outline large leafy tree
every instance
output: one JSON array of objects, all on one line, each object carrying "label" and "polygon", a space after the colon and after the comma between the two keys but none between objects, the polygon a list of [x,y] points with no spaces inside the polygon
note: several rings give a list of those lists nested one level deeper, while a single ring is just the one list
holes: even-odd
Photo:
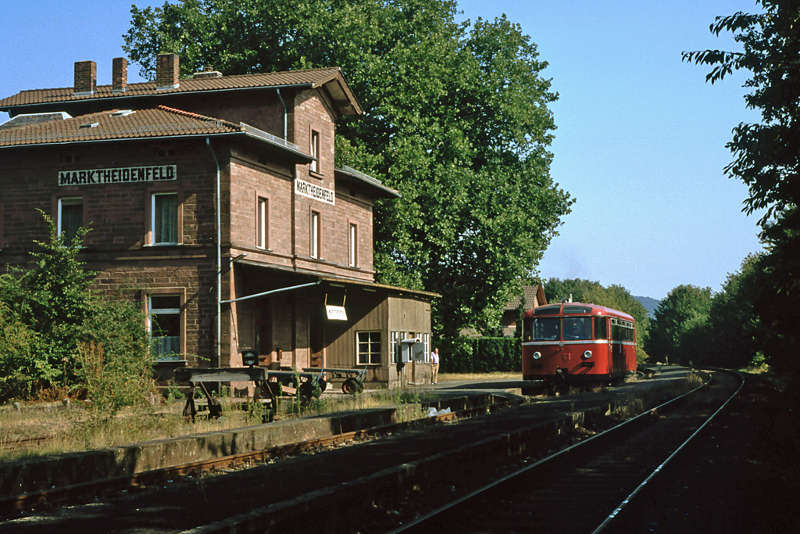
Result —
[{"label": "large leafy tree", "polygon": [[743,48],[739,51],[709,50],[684,52],[684,60],[712,67],[705,79],[713,84],[737,70],[749,71],[750,75],[744,85],[751,90],[745,97],[746,105],[761,112],[761,121],[757,123],[741,123],[734,129],[732,139],[727,145],[735,158],[725,169],[731,177],[742,180],[750,189],[743,208],[749,213],[762,209],[762,236],[768,253],[761,266],[765,276],[755,306],[761,320],[761,335],[772,362],[781,368],[800,371],[796,350],[800,339],[797,326],[800,321],[800,244],[800,214],[797,209],[800,198],[800,4],[795,0],[757,0],[763,10],[759,13],[738,13],[716,18],[710,29],[714,33],[731,32]]},{"label": "large leafy tree", "polygon": [[670,360],[683,362],[694,361],[703,354],[698,354],[699,342],[705,336],[711,305],[711,289],[698,287],[691,285],[680,285],[673,289],[659,304],[655,311],[648,338],[645,344],[645,350],[658,361]]},{"label": "large leafy tree", "polygon": [[456,22],[456,2],[449,0],[185,0],[155,8],[132,8],[131,26],[125,38],[125,50],[146,75],[152,75],[157,52],[172,51],[181,55],[185,74],[209,64],[228,74],[338,65],[342,67],[365,112],[362,116],[344,119],[337,125],[337,160],[378,175],[402,193],[402,199],[377,205],[375,214],[376,266],[379,281],[438,291],[444,295],[434,306],[436,333],[453,336],[463,326],[491,327],[518,280],[534,269],[572,201],[551,179],[549,146],[555,126],[549,104],[557,98],[542,72],[546,67],[530,37],[504,16],[491,21]]},{"label": "large leafy tree", "polygon": [[637,345],[637,358],[641,363],[647,359],[647,354],[644,349],[644,340],[647,339],[650,327],[650,319],[647,309],[621,285],[612,285],[605,287],[598,282],[579,279],[564,279],[550,278],[544,286],[548,302],[558,302],[572,298],[573,301],[595,304],[611,308],[625,312],[633,316],[636,323]]},{"label": "large leafy tree", "polygon": [[[685,59],[712,66],[707,79],[712,82],[722,79],[735,70],[745,70],[750,74],[745,86],[751,90],[745,98],[747,106],[761,112],[761,120],[754,124],[741,124],[735,128],[729,146],[735,158],[727,168],[731,176],[742,180],[750,188],[745,204],[745,211],[763,210],[761,236],[767,252],[758,266],[758,283],[754,306],[760,323],[756,346],[763,349],[771,366],[790,382],[785,389],[786,402],[782,405],[787,413],[797,412],[800,401],[800,360],[797,356],[800,337],[800,212],[797,207],[800,196],[800,2],[796,0],[757,0],[763,11],[753,14],[741,13],[717,18],[711,29],[714,33],[729,31],[742,46],[741,52],[702,51],[685,54]],[[785,451],[775,463],[790,464],[796,455],[797,445],[800,441],[796,425],[789,425],[788,431],[776,424],[776,450]]]}]

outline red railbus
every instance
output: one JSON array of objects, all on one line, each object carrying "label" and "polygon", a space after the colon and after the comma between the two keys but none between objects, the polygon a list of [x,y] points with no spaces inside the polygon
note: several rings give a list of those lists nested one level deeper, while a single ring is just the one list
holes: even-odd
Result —
[{"label": "red railbus", "polygon": [[[576,302],[547,305],[526,311],[523,316],[522,353],[523,379],[543,381],[545,386],[578,385],[596,385],[622,382],[627,374],[635,373],[637,367],[635,321],[629,314],[601,306]],[[523,393],[530,394],[539,388],[531,386],[524,388]]]}]

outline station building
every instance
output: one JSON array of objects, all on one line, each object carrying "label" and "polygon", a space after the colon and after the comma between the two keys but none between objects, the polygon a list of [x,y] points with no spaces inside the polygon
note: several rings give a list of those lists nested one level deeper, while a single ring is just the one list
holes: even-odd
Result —
[{"label": "station building", "polygon": [[[0,127],[0,270],[7,264],[25,264],[33,240],[47,240],[47,229],[36,209],[51,215],[59,232],[71,235],[81,226],[90,226],[81,258],[98,274],[94,287],[112,298],[122,296],[140,301],[150,331],[159,374],[167,378],[175,366],[240,366],[242,350],[255,350],[261,363],[295,368],[324,367],[367,368],[367,380],[392,385],[430,381],[430,302],[437,294],[375,283],[373,264],[373,204],[378,199],[396,199],[400,194],[376,179],[351,168],[334,164],[335,120],[362,112],[339,68],[224,76],[212,69],[179,79],[179,57],[171,53],[158,56],[156,81],[127,84],[127,60],[114,58],[112,85],[97,85],[97,66],[92,60],[74,63],[74,87],[27,90],[0,100],[0,108],[12,117]],[[397,365],[398,346],[408,338],[418,338],[424,348],[410,365]]]}]

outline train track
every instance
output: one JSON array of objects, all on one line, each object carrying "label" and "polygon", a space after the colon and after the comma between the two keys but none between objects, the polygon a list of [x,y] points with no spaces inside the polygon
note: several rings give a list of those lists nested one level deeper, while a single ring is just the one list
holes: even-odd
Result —
[{"label": "train track", "polygon": [[217,473],[226,473],[236,469],[245,468],[283,458],[329,449],[349,443],[378,438],[408,428],[421,425],[445,423],[486,413],[487,406],[481,406],[471,409],[461,410],[419,420],[383,425],[335,435],[330,437],[305,441],[258,451],[230,455],[212,459],[188,463],[126,476],[119,476],[0,498],[0,516],[23,511],[36,507],[83,502],[92,496],[99,496],[132,489],[141,489],[170,483],[182,477],[193,477]]},{"label": "train track", "polygon": [[703,386],[567,448],[487,483],[483,487],[439,507],[390,532],[396,533],[427,532],[563,532],[598,533],[610,526],[642,489],[738,394],[745,382],[739,374],[719,372],[708,386],[709,394],[702,396],[695,395]]}]

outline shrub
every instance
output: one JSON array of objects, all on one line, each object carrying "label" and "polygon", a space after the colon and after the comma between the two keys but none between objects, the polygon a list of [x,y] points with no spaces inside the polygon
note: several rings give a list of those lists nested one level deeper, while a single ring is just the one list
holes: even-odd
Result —
[{"label": "shrub", "polygon": [[28,398],[39,386],[38,382],[42,376],[48,381],[53,379],[57,373],[52,369],[38,368],[34,350],[37,340],[36,334],[17,318],[6,305],[0,302],[0,403],[13,398]]},{"label": "shrub", "polygon": [[93,294],[90,288],[95,273],[87,271],[79,258],[86,229],[80,229],[74,238],[68,240],[58,234],[51,218],[42,212],[42,217],[49,230],[49,242],[34,241],[31,263],[24,267],[10,267],[7,273],[0,275],[0,401],[13,397],[36,398],[43,391],[83,390],[97,403],[114,412],[122,406],[138,403],[152,391],[152,374],[145,320],[140,310],[133,303],[118,302]]},{"label": "shrub", "polygon": [[501,371],[512,372],[521,372],[521,349],[520,338],[502,337],[481,337],[475,338],[460,337],[453,339],[442,339],[438,344],[441,348],[441,366],[442,372],[466,373],[481,373]]}]

